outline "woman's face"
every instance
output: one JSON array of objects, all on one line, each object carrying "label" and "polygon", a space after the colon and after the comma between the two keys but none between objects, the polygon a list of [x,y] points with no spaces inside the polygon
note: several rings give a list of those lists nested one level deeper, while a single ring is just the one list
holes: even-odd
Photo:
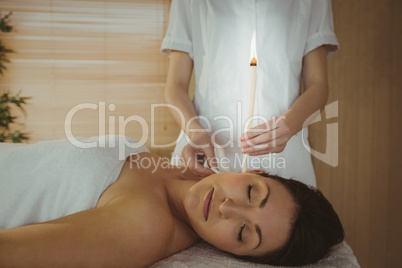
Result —
[{"label": "woman's face", "polygon": [[201,238],[220,249],[237,255],[260,256],[282,247],[287,241],[289,236],[294,212],[295,204],[290,194],[280,182],[252,173],[220,173],[208,177],[195,184],[187,193],[184,204],[191,225]]}]

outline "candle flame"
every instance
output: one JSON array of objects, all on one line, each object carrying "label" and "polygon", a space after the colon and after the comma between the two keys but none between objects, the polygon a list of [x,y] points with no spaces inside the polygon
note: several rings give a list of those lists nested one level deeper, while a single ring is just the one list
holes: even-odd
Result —
[{"label": "candle flame", "polygon": [[251,48],[250,61],[250,65],[256,65],[257,63],[257,58],[256,41],[256,32],[254,29],[254,31],[251,42]]}]

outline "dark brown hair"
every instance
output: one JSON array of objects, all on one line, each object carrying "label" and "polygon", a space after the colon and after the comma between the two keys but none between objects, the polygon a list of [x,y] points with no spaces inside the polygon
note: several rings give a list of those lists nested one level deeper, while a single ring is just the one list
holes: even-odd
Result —
[{"label": "dark brown hair", "polygon": [[265,177],[281,182],[292,196],[296,205],[294,220],[291,230],[290,238],[282,248],[258,257],[246,256],[236,256],[239,258],[259,263],[286,266],[299,266],[317,262],[327,254],[333,246],[344,240],[344,230],[340,220],[332,205],[330,203],[318,189],[292,179],[285,179],[279,176],[264,174],[259,174]]}]

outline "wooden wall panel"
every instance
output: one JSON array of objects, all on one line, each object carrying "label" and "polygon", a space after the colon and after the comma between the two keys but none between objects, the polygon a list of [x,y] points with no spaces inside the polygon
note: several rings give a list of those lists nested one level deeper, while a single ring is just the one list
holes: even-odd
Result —
[{"label": "wooden wall panel", "polygon": [[[339,115],[337,119],[339,126],[339,165],[334,168],[314,158],[318,186],[330,199],[341,216],[346,232],[346,239],[353,249],[362,267],[399,267],[402,251],[401,240],[402,211],[399,207],[402,202],[402,198],[399,192],[402,188],[401,181],[402,176],[400,151],[402,144],[400,139],[402,122],[401,117],[402,111],[400,103],[402,86],[401,71],[402,23],[400,15],[402,14],[402,2],[397,0],[376,1],[372,0],[339,1],[333,0],[335,30],[341,45],[341,50],[329,59],[329,78],[331,91],[329,102],[339,101]],[[313,147],[325,151],[325,123],[311,127],[310,138]]]},{"label": "wooden wall panel", "polygon": [[387,240],[386,257],[386,262],[384,266],[389,267],[396,267],[400,266],[402,251],[401,247],[402,235],[402,219],[401,206],[402,200],[400,192],[402,188],[402,159],[401,161],[402,143],[400,141],[402,130],[402,121],[401,117],[402,113],[401,105],[402,95],[402,81],[401,77],[402,65],[402,55],[401,51],[402,43],[401,15],[402,11],[402,1],[393,1],[390,14],[391,26],[391,34],[390,43],[393,44],[390,48],[391,52],[391,61],[389,62],[391,70],[390,75],[391,82],[390,99],[390,119],[391,123],[389,139],[392,144],[389,154],[389,165],[391,173],[390,179],[388,185],[388,206],[387,217],[389,220],[385,235]]}]

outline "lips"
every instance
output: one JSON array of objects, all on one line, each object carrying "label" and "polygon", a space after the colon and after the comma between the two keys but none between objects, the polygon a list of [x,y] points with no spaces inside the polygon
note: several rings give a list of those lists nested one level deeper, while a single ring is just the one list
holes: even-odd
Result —
[{"label": "lips", "polygon": [[214,190],[213,188],[208,194],[205,199],[204,201],[203,210],[203,214],[206,221],[207,221],[211,207],[212,203],[212,198]]}]

